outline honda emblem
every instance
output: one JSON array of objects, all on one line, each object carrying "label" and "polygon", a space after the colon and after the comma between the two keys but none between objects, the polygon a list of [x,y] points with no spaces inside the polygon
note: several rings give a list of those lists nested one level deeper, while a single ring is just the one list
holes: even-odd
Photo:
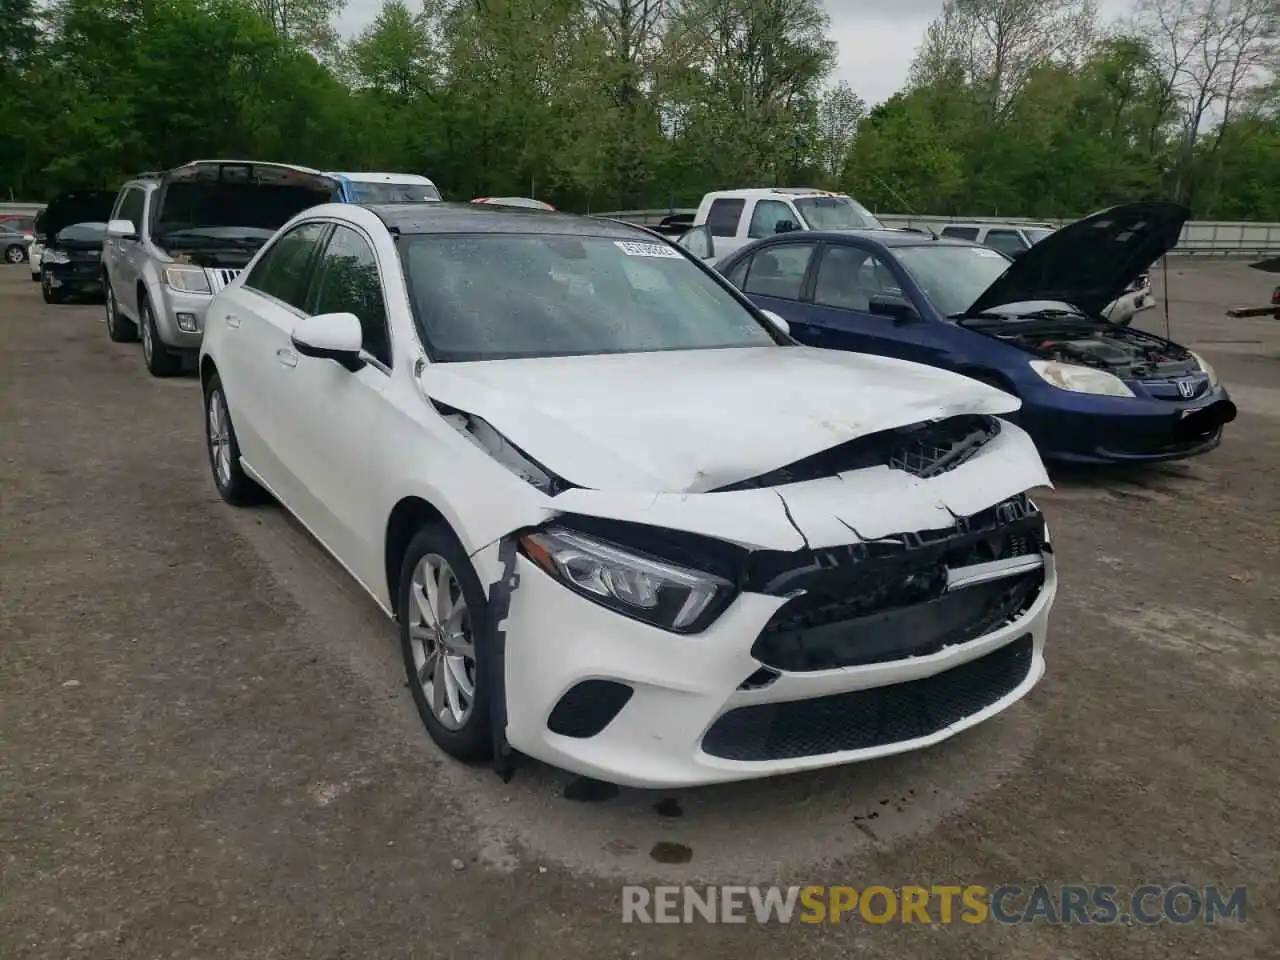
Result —
[{"label": "honda emblem", "polygon": [[1193,397],[1196,391],[1196,381],[1192,380],[1178,380],[1177,384],[1180,396],[1185,399]]}]

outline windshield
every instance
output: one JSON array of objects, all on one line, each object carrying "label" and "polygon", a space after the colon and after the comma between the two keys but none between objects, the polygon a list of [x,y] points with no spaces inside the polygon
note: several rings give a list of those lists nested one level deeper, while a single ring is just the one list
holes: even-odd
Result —
[{"label": "windshield", "polygon": [[961,315],[1008,269],[1012,261],[1001,253],[989,248],[939,242],[933,244],[899,247],[895,251],[899,261],[939,311],[950,317]]},{"label": "windshield", "polygon": [[798,211],[810,228],[815,230],[832,229],[882,229],[883,225],[869,210],[847,197],[811,197],[798,199],[794,201]]},{"label": "windshield", "polygon": [[419,329],[435,360],[461,361],[777,345],[778,340],[747,308],[692,261],[667,244],[643,241],[616,241],[609,238],[541,235],[420,235],[404,237],[398,244]]},{"label": "windshield", "polygon": [[365,182],[351,181],[350,185],[358,201],[364,203],[387,203],[437,201],[441,199],[441,195],[434,185],[410,182]]},{"label": "windshield", "polygon": [[1053,231],[1049,229],[1035,228],[1024,228],[1024,233],[1033,245],[1038,243],[1052,235]]},{"label": "windshield", "polygon": [[57,242],[77,242],[98,243],[102,241],[105,234],[106,226],[105,222],[83,222],[68,226],[59,231],[56,238]]}]

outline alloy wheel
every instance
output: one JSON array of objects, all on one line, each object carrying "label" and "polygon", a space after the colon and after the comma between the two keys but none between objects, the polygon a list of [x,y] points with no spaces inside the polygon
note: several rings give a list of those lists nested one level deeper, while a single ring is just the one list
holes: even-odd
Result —
[{"label": "alloy wheel", "polygon": [[461,586],[447,559],[429,552],[420,559],[414,570],[410,587],[409,635],[418,681],[434,716],[448,730],[459,730],[467,723],[473,711],[477,668],[471,618]]},{"label": "alloy wheel", "polygon": [[15,246],[7,249],[6,254],[6,259],[9,263],[14,264],[21,263],[25,260],[25,256],[21,248]]},{"label": "alloy wheel", "polygon": [[152,329],[150,312],[150,308],[144,303],[141,310],[141,321],[140,325],[144,358],[149,366],[152,361],[152,355],[154,348],[152,337]]},{"label": "alloy wheel", "polygon": [[220,389],[216,388],[210,392],[208,407],[208,433],[211,455],[219,488],[225,490],[230,487],[232,466],[231,459],[230,422],[223,394]]}]

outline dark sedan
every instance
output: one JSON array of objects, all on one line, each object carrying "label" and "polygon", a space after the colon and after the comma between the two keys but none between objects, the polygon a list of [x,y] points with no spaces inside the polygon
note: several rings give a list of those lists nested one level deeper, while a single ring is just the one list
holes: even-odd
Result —
[{"label": "dark sedan", "polygon": [[[797,340],[808,345],[902,358],[960,372],[1019,396],[1023,404],[1015,419],[1034,437],[1044,459],[1084,463],[1170,460],[1196,455],[1216,447],[1236,411],[1212,367],[1197,354],[1160,336],[1102,321],[1101,312],[1174,243],[1190,211],[1172,203],[1135,203],[1112,208],[1063,228],[1014,261],[994,250],[972,243],[890,231],[799,232],[772,236],[738,250],[715,266],[758,306],[783,316]],[[680,241],[692,253],[708,247],[695,230]]]}]

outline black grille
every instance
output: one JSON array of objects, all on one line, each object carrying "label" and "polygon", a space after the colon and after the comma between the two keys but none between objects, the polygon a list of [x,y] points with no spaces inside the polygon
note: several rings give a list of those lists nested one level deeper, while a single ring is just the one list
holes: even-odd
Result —
[{"label": "black grille", "polygon": [[924,478],[933,477],[954,469],[973,457],[980,449],[1001,432],[1000,420],[982,415],[961,415],[942,420],[926,422],[866,435],[761,475],[720,488],[716,492],[731,492],[739,490],[777,486],[834,476],[840,473],[876,466],[885,466]]},{"label": "black grille", "polygon": [[593,679],[579,682],[562,696],[553,709],[546,724],[551,732],[565,736],[583,739],[592,737],[603,731],[629,701],[634,691],[629,685],[609,680]]},{"label": "black grille", "polygon": [[733,709],[716,720],[703,738],[702,748],[708,755],[741,762],[789,759],[877,747],[926,737],[985,709],[1007,695],[1027,677],[1032,663],[1033,643],[1030,633],[992,653],[935,676],[909,682],[807,700],[755,705]]},{"label": "black grille", "polygon": [[[947,646],[967,642],[1002,627],[1027,611],[1039,593],[1044,581],[1043,568],[1025,573],[861,615],[848,615],[886,596],[897,602],[907,600],[913,588],[886,589],[883,585],[875,595],[846,597],[804,596],[788,602],[775,613],[753,646],[751,653],[760,662],[781,671],[802,672],[872,664],[931,654]],[[940,569],[945,583],[945,569]]]}]

